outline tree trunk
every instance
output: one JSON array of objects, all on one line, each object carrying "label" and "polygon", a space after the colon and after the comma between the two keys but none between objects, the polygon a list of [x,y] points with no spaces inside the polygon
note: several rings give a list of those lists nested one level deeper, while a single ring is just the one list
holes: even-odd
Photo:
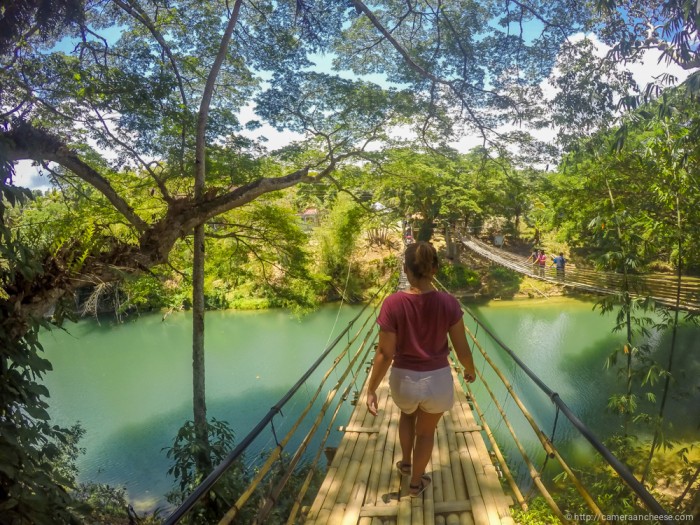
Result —
[{"label": "tree trunk", "polygon": [[193,385],[193,411],[197,452],[195,459],[198,472],[205,475],[211,471],[212,466],[209,451],[205,386],[204,323],[204,264],[205,260],[204,239],[204,225],[195,227],[194,236],[193,279],[193,336],[192,359]]},{"label": "tree trunk", "polygon": [[[205,234],[204,223],[200,223],[194,229],[193,282],[193,412],[197,450],[195,457],[197,471],[204,476],[209,473],[212,467],[208,434],[208,426],[206,412],[204,343],[204,316],[205,310],[204,295]],[[216,80],[226,56],[227,51],[238,17],[242,0],[237,0],[230,17],[216,57],[209,73],[202,97],[196,128],[194,194],[195,200],[199,203],[205,196],[206,154],[206,138],[205,133]]]}]

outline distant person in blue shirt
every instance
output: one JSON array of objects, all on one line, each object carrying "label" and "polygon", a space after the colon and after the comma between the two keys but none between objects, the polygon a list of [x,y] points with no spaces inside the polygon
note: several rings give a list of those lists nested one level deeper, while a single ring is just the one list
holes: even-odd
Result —
[{"label": "distant person in blue shirt", "polygon": [[556,274],[558,279],[564,279],[565,273],[566,260],[564,257],[563,252],[560,252],[558,256],[553,258],[552,266],[556,266]]}]

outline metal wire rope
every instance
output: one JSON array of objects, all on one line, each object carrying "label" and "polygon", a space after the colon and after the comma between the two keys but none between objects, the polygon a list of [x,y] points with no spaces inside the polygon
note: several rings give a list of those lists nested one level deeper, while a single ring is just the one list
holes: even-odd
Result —
[{"label": "metal wire rope", "polygon": [[[348,353],[352,343],[357,339],[369,320],[369,315],[363,325],[353,337],[351,342],[346,346],[338,357],[334,360],[331,368],[327,371],[322,380],[311,401],[306,407],[293,426],[278,445],[271,453],[265,463],[260,469],[247,488],[241,495],[236,502],[221,520],[219,523],[222,525],[231,523],[252,495],[263,478],[270,470],[272,465],[282,454],[283,450],[303,420],[312,408],[313,404],[321,392],[332,372],[337,371],[338,364],[342,361],[343,353]],[[343,374],[337,384],[341,383],[350,371],[351,367],[348,367]],[[359,351],[354,358],[356,360],[359,355]]]},{"label": "metal wire rope", "polygon": [[372,302],[384,289],[391,280],[387,280],[339,335],[328,345],[317,359],[301,377],[280,400],[259,422],[234,449],[204,480],[166,520],[163,525],[174,525],[210,490],[213,485],[243,453],[252,442],[270,422],[276,413],[276,409],[285,405],[326,358],[344,335],[350,330],[352,323],[362,315]]},{"label": "metal wire rope", "polygon": [[[366,345],[372,330],[370,329],[353,359],[345,370],[342,377],[337,381],[336,386],[328,393],[327,398],[318,414],[314,423],[296,452],[290,466],[276,487],[273,488],[272,493],[275,496],[267,502],[259,512],[255,522],[253,523],[264,523],[267,516],[274,504],[274,500],[281,492],[292,472],[310,441],[311,437],[319,426],[329,407],[331,402],[338,392],[340,387],[347,377],[355,362],[361,363],[368,354],[372,344]],[[363,360],[359,358],[364,349]],[[342,402],[342,396],[340,396],[340,402]]]},{"label": "metal wire rope", "polygon": [[[487,335],[507,353],[527,376],[549,397],[552,402],[569,420],[579,433],[585,437],[632,490],[638,495],[641,500],[652,513],[663,517],[662,521],[671,525],[673,521],[665,518],[670,515],[634,476],[624,464],[612,454],[608,448],[594,435],[588,427],[579,420],[557,393],[551,390],[505,343],[478,319],[470,309],[462,305],[465,312],[469,314],[476,323],[483,328]],[[444,285],[439,285],[444,289]]]}]

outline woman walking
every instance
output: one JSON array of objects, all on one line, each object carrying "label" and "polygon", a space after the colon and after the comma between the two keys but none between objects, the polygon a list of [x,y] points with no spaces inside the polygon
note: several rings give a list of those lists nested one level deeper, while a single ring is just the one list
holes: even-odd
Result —
[{"label": "woman walking", "polygon": [[449,353],[448,336],[464,371],[465,380],[472,383],[475,379],[474,363],[466,337],[460,304],[451,294],[435,290],[432,281],[438,269],[438,258],[435,248],[425,241],[409,245],[406,249],[404,267],[410,286],[409,290],[396,292],[385,299],[376,322],[380,325],[379,342],[368,387],[367,404],[370,414],[377,415],[377,388],[391,366],[390,385],[392,398],[400,410],[399,435],[402,457],[395,466],[405,475],[410,474],[409,492],[412,497],[420,496],[431,483],[431,478],[425,475],[425,470],[432,453],[436,427],[443,413],[452,407],[454,400],[454,388],[448,358]]}]

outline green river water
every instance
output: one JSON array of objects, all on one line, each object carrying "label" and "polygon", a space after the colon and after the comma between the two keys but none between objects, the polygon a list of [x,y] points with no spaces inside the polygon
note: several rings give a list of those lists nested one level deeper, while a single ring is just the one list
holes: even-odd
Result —
[{"label": "green river water", "polygon": [[[191,419],[191,321],[189,313],[176,313],[162,321],[160,314],[145,315],[122,324],[86,320],[43,335],[41,341],[54,368],[44,380],[51,394],[49,411],[55,424],[69,426],[79,421],[87,432],[80,445],[86,450],[79,460],[80,481],[94,481],[125,487],[135,509],[144,510],[167,506],[163,498],[174,482],[165,474],[170,465],[163,448],[169,446],[184,420]],[[283,311],[243,312],[208,312],[206,318],[206,377],[208,416],[228,421],[241,440],[311,365],[333,337],[359,312],[359,307],[328,306],[300,320]],[[474,308],[474,312],[550,386],[589,427],[602,437],[619,427],[619,420],[603,412],[609,395],[622,389],[614,371],[603,369],[604,358],[622,337],[611,333],[613,318],[592,311],[592,302],[561,298],[546,300],[505,301]],[[669,412],[674,424],[673,435],[697,440],[700,417],[700,351],[700,329],[684,327],[680,332],[680,349],[674,368],[680,378]],[[551,433],[555,412],[550,402],[501,351],[487,340],[482,330],[477,333],[485,348],[510,379],[546,433]],[[560,416],[554,440],[584,463],[591,450]],[[512,401],[504,404],[535,463],[540,465],[543,455],[524,420],[516,415]],[[505,425],[498,423],[494,404],[480,385],[475,385],[475,395],[499,439],[507,439]],[[651,342],[655,354],[662,357],[670,334],[653,334]],[[291,404],[285,412],[300,411],[303,405]],[[476,356],[477,367],[486,370],[483,358]],[[347,402],[342,410],[346,418],[352,408]],[[496,394],[500,402],[505,400],[502,389]],[[511,456],[512,446],[505,444],[505,451]],[[678,398],[684,391],[691,391],[687,397]],[[467,316],[467,326],[476,329]],[[327,364],[317,374],[325,372]]]}]

